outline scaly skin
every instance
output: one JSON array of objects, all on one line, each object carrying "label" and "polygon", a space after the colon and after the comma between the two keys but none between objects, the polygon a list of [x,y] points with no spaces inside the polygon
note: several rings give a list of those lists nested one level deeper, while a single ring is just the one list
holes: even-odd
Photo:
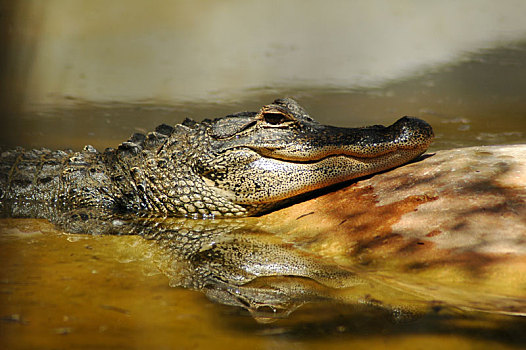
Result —
[{"label": "scaly skin", "polygon": [[424,153],[434,136],[431,127],[420,119],[404,117],[390,127],[340,128],[321,125],[315,121],[292,99],[282,99],[264,107],[258,112],[245,112],[199,123],[189,120],[174,127],[162,125],[149,135],[136,134],[117,148],[99,152],[89,145],[79,152],[40,150],[26,151],[19,149],[2,153],[0,160],[0,197],[4,213],[11,216],[42,217],[56,221],[57,212],[68,213],[85,221],[108,213],[159,213],[172,216],[200,216],[208,217],[257,215],[273,209],[299,195],[345,181],[398,166]]},{"label": "scaly skin", "polygon": [[174,218],[159,218],[158,214],[165,216],[217,217],[257,215],[281,206],[305,193],[401,165],[423,154],[434,136],[431,127],[422,120],[405,117],[388,127],[340,128],[321,125],[315,121],[293,100],[283,99],[263,107],[259,112],[245,112],[199,123],[189,120],[174,127],[162,125],[149,135],[136,134],[117,148],[99,152],[89,145],[79,152],[17,149],[0,154],[0,212],[5,216],[46,218],[69,232],[120,234],[135,234],[156,242],[168,253],[171,262],[165,271],[175,285],[201,290],[211,299],[226,304],[244,307],[260,320],[265,322],[287,314],[306,302],[330,297],[330,289],[342,282],[359,283],[353,274],[323,262],[259,231],[248,219],[218,220],[189,220]]}]

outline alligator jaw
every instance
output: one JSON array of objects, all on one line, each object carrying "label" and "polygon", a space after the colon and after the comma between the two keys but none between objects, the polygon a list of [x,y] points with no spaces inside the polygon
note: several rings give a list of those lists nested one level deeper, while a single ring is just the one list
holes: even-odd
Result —
[{"label": "alligator jaw", "polygon": [[[233,202],[246,207],[249,212],[257,212],[261,206],[274,206],[287,199],[329,186],[396,167],[408,162],[425,152],[434,137],[431,125],[417,118],[405,117],[387,127],[377,125],[363,128],[340,128],[321,125],[311,119],[298,117],[294,120],[284,117],[279,119],[280,115],[273,111],[272,115],[264,115],[268,120],[259,129],[255,126],[252,134],[248,133],[243,137],[234,138],[229,140],[230,147],[221,151],[223,159],[229,164],[228,171],[221,170],[219,174],[212,170],[203,175],[214,181],[214,187],[223,193],[228,193]],[[277,129],[276,125],[284,126]]]},{"label": "alligator jaw", "polygon": [[[317,161],[305,162],[298,162],[262,157],[248,165],[246,170],[259,174],[257,181],[246,180],[239,183],[241,191],[237,193],[236,202],[251,205],[277,202],[309,192],[339,183],[376,173],[404,164],[414,159],[423,153],[426,149],[401,149],[401,150],[385,153],[376,157],[356,157],[345,155],[333,155]],[[261,189],[256,191],[253,189]]]}]

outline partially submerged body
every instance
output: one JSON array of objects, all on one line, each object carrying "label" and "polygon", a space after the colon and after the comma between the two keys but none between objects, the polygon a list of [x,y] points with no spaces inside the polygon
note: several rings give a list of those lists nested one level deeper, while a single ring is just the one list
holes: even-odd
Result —
[{"label": "partially submerged body", "polygon": [[[417,157],[427,149],[433,137],[432,128],[422,120],[405,117],[388,127],[376,126],[361,128],[339,128],[321,125],[315,121],[292,99],[282,99],[261,108],[260,112],[243,112],[200,123],[188,120],[174,127],[161,125],[148,135],[136,134],[117,148],[99,152],[89,145],[81,152],[40,150],[26,151],[19,149],[2,153],[0,161],[0,197],[4,213],[11,216],[41,217],[63,224],[67,221],[61,214],[72,213],[72,218],[80,222],[115,213],[158,213],[170,216],[211,217],[232,216],[252,216],[267,212],[302,194],[338,183],[398,166]],[[76,231],[89,231],[89,226],[77,225]]]},{"label": "partially submerged body", "polygon": [[256,316],[266,318],[270,309],[270,318],[286,314],[308,301],[331,298],[331,288],[360,284],[354,273],[301,251],[259,228],[258,218],[211,220],[188,220],[184,218],[207,218],[257,216],[286,205],[304,194],[346,181],[399,166],[412,160],[425,152],[433,137],[432,129],[426,122],[406,116],[389,127],[339,128],[321,125],[315,121],[293,100],[282,98],[256,112],[245,112],[199,123],[189,120],[175,126],[161,125],[148,135],[136,134],[117,148],[99,152],[89,145],[80,152],[18,149],[2,153],[0,159],[0,208],[4,216],[46,218],[68,232],[139,235],[158,244],[167,255],[167,265],[160,268],[173,280],[172,284],[203,291],[214,301],[246,308]]}]

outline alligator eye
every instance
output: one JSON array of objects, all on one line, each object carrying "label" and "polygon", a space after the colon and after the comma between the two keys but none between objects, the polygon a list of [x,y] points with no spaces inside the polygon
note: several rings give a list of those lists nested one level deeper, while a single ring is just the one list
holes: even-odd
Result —
[{"label": "alligator eye", "polygon": [[295,119],[293,115],[287,110],[277,105],[268,105],[263,107],[255,118],[259,120],[264,121],[263,128],[288,128],[291,124],[295,123]]},{"label": "alligator eye", "polygon": [[264,113],[263,116],[264,120],[269,124],[276,125],[278,125],[290,120],[288,117],[280,113]]}]

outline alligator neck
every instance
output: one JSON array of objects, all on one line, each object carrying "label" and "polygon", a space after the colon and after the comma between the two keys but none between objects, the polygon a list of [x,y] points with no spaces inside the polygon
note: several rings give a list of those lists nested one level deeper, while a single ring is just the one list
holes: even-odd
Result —
[{"label": "alligator neck", "polygon": [[208,184],[204,178],[199,174],[201,163],[208,159],[211,147],[205,134],[206,129],[196,123],[192,128],[180,125],[171,129],[169,135],[163,135],[156,132],[145,135],[135,134],[131,139],[123,143],[116,149],[107,149],[102,156],[103,161],[108,172],[111,176],[113,201],[116,210],[123,212],[141,212],[156,213],[172,216],[204,217],[231,216],[247,216],[247,208],[231,201],[226,193],[219,192]]}]

